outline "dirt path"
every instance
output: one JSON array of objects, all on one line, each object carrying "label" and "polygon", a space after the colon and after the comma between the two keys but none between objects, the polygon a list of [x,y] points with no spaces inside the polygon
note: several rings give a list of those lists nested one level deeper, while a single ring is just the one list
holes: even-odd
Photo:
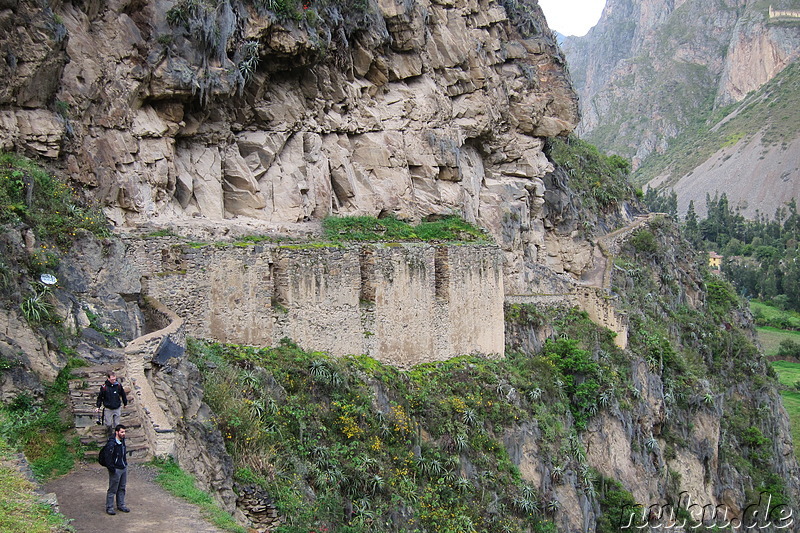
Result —
[{"label": "dirt path", "polygon": [[78,533],[106,533],[112,530],[127,533],[152,533],[156,531],[168,531],[172,533],[221,533],[222,531],[204,520],[198,508],[168,493],[153,481],[156,473],[153,468],[140,465],[130,465],[128,474],[126,503],[131,510],[130,514],[119,512],[113,516],[105,514],[105,495],[108,483],[107,470],[98,464],[80,464],[70,473],[45,485],[44,489],[57,495],[61,513],[71,520],[72,525]]}]

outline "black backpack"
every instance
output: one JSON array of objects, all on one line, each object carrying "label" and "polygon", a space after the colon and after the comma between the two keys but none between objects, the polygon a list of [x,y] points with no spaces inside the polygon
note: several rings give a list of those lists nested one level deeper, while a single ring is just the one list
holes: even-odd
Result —
[{"label": "black backpack", "polygon": [[102,466],[107,468],[109,467],[108,463],[108,459],[109,459],[107,450],[109,449],[109,443],[107,443],[100,451],[98,454],[98,463]]}]

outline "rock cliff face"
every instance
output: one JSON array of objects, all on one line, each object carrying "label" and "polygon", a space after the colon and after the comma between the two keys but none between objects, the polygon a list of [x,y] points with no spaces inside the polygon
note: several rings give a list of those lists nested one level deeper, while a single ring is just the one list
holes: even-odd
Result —
[{"label": "rock cliff face", "polygon": [[[489,229],[510,250],[518,240],[542,244],[543,176],[553,168],[542,152],[543,138],[571,131],[578,122],[577,102],[566,74],[562,56],[536,3],[475,0],[400,2],[384,0],[347,8],[335,2],[306,5],[306,9],[280,16],[243,4],[224,2],[213,13],[183,1],[61,3],[53,13],[26,2],[12,3],[3,13],[3,47],[11,55],[1,67],[8,83],[0,96],[0,148],[22,150],[56,163],[98,201],[117,226],[185,220],[217,222],[234,218],[277,224],[319,220],[329,214],[395,215],[411,220],[455,211]],[[203,27],[220,38],[213,43],[202,37]],[[533,219],[534,226],[513,221]]]},{"label": "rock cliff face", "polygon": [[[609,0],[600,22],[584,37],[568,37],[563,46],[581,101],[582,121],[578,132],[603,149],[631,158],[635,169],[668,150],[671,140],[694,129],[721,107],[741,101],[747,94],[760,88],[800,56],[799,5],[795,1],[769,2],[750,0],[728,0],[712,3],[690,0]],[[729,190],[731,183],[705,187],[693,198],[687,198],[686,184],[680,189],[682,209],[694,198],[696,205],[703,204],[705,193]],[[782,170],[762,176],[766,181],[778,184],[786,180]],[[639,174],[638,180],[645,182],[659,175],[661,168]],[[773,212],[775,206],[768,202],[754,206],[752,201],[750,211],[760,207],[762,212]],[[785,148],[774,158],[776,163],[782,159]],[[757,165],[757,158],[748,158],[748,164]],[[792,105],[787,102],[776,102],[776,106]],[[739,182],[751,181],[745,176]],[[757,129],[746,133],[756,135]],[[681,176],[669,180],[671,184]]]},{"label": "rock cliff face", "polygon": [[[568,132],[577,124],[577,107],[561,56],[536,4],[506,0],[380,1],[346,11],[336,2],[277,17],[251,6],[221,2],[210,12],[194,2],[130,1],[63,3],[51,10],[8,0],[0,4],[5,84],[0,91],[0,146],[20,150],[57,165],[99,203],[120,229],[139,225],[177,227],[190,232],[223,233],[238,223],[254,232],[279,227],[303,232],[327,214],[395,215],[409,220],[456,212],[490,230],[504,252],[504,280],[488,287],[537,310],[532,298],[570,292],[581,277],[611,279],[629,304],[625,311],[638,320],[618,370],[630,378],[574,438],[572,466],[566,469],[539,452],[549,438],[536,419],[508,428],[503,443],[525,480],[555,494],[561,531],[590,531],[601,510],[597,495],[578,477],[591,468],[620,481],[642,502],[659,504],[685,489],[706,502],[739,511],[764,484],[749,479],[756,468],[737,460],[747,455],[760,469],[785,479],[780,488],[792,500],[798,499],[797,472],[786,421],[763,360],[745,343],[735,359],[719,339],[727,328],[703,319],[706,306],[702,276],[684,260],[690,252],[669,247],[679,238],[661,228],[655,246],[662,256],[629,253],[625,264],[617,265],[591,237],[627,223],[634,208],[624,205],[606,214],[584,213],[570,189],[567,170],[555,172],[543,151],[546,137]],[[102,310],[128,338],[141,334],[144,324],[134,302],[143,294],[142,271],[126,260],[123,241],[83,236],[59,267],[58,312],[69,331],[87,330],[86,307]],[[179,398],[166,407],[185,446],[177,457],[232,509],[231,463],[202,397],[197,369],[185,361],[150,377],[159,399]],[[54,343],[46,343],[11,310],[0,316],[0,353],[10,358],[24,352],[20,365],[49,380],[63,364]],[[554,315],[521,324],[508,344],[533,353],[554,332]],[[654,2],[640,8],[644,28],[653,28],[682,8],[701,19],[699,8],[688,1],[668,9]],[[753,426],[769,436],[768,455],[751,454],[733,432]],[[1,242],[5,256],[27,257],[25,229],[13,228]],[[686,349],[687,367],[666,368],[663,356],[672,343]],[[0,383],[0,396],[10,396],[27,386],[21,371]],[[612,2],[607,11],[636,20],[633,13]],[[671,325],[678,313],[691,315],[685,330]],[[748,329],[746,316],[731,318],[735,331]],[[743,412],[734,422],[722,419],[726,407]],[[736,21],[719,18],[720,36]],[[730,67],[730,87],[738,87],[736,70]],[[635,25],[625,39],[634,50]],[[224,272],[208,284],[226,285]],[[556,425],[572,428],[570,414]],[[713,67],[725,72],[722,58]]]}]

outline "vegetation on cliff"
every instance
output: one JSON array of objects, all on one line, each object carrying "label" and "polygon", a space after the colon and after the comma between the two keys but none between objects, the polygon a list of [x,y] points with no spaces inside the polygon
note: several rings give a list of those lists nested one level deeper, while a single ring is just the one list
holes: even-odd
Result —
[{"label": "vegetation on cliff", "polygon": [[[787,499],[794,489],[788,489],[785,483],[794,483],[784,473],[769,470],[780,452],[779,444],[764,435],[776,435],[776,421],[763,416],[777,400],[775,374],[755,344],[748,308],[728,282],[706,270],[702,260],[694,267],[691,258],[695,255],[688,242],[680,238],[677,226],[665,217],[649,228],[656,246],[638,249],[631,244],[617,262],[614,286],[623,296],[621,302],[629,315],[631,334],[629,349],[643,357],[652,371],[658,374],[663,382],[666,411],[661,429],[665,458],[672,457],[690,438],[690,426],[685,423],[699,410],[709,410],[720,418],[719,469],[714,475],[724,481],[726,464],[747,475],[736,482],[748,500],[757,501],[759,492],[770,492],[777,501]],[[699,266],[703,278],[695,296],[690,296],[693,274]]]},{"label": "vegetation on cliff", "polygon": [[84,229],[102,237],[110,234],[105,218],[100,210],[86,206],[79,199],[76,191],[62,180],[45,170],[35,162],[24,157],[13,154],[0,152],[0,224],[25,224],[33,229],[37,238],[61,245],[69,245],[74,239],[77,230]]},{"label": "vegetation on cliff", "polygon": [[[610,418],[636,419],[642,415],[644,396],[663,395],[664,415],[653,428],[631,425],[627,430],[633,457],[664,482],[666,501],[678,506],[682,487],[678,456],[694,442],[694,421],[705,415],[720,420],[719,448],[707,452],[719,456],[719,467],[705,473],[716,485],[731,487],[741,501],[757,501],[760,492],[769,492],[775,502],[790,502],[794,489],[778,462],[778,420],[763,414],[777,402],[775,376],[754,344],[746,307],[726,281],[697,269],[692,252],[670,220],[664,217],[637,231],[615,261],[615,290],[630,319],[629,347],[624,351],[615,346],[612,333],[593,324],[583,312],[526,305],[506,306],[506,322],[546,333],[538,353],[528,353],[510,346],[505,360],[468,356],[400,371],[363,355],[334,360],[323,353],[304,351],[287,338],[277,347],[265,349],[192,341],[190,355],[203,374],[205,395],[237,467],[238,482],[258,484],[272,495],[285,521],[278,531],[291,532],[325,528],[329,531],[554,531],[560,510],[559,490],[568,483],[598,505],[597,531],[613,531],[616,517],[638,505],[624,486],[591,468],[583,442],[583,430]],[[535,486],[519,472],[519,445],[534,448],[542,477]],[[644,366],[651,377],[643,380],[633,371]],[[660,385],[655,389],[646,384],[650,378]]]},{"label": "vegetation on cliff", "polygon": [[[166,12],[166,19],[173,32],[158,36],[158,42],[167,50],[173,49],[183,40],[201,52],[199,69],[192,74],[192,85],[199,93],[200,101],[205,105],[213,88],[227,86],[237,88],[241,94],[247,81],[255,75],[262,57],[262,45],[258,40],[245,38],[251,19],[266,19],[268,27],[274,20],[287,27],[300,26],[308,33],[309,40],[305,44],[307,57],[304,61],[325,58],[330,53],[343,57],[353,32],[366,30],[378,20],[370,13],[368,0],[257,0],[244,2],[185,0],[179,0]],[[211,68],[212,63],[222,64],[226,69]]]},{"label": "vegetation on cliff", "polygon": [[584,208],[592,212],[602,212],[622,202],[633,199],[637,194],[628,181],[630,170],[630,162],[622,157],[615,155],[608,156],[602,153],[593,145],[574,136],[565,138],[553,138],[548,140],[546,151],[555,164],[566,172],[569,177],[569,188],[581,198]]},{"label": "vegetation on cliff", "polygon": [[[216,413],[217,421],[237,465],[239,482],[257,482],[271,492],[286,522],[279,531],[303,531],[324,527],[331,531],[524,531],[556,531],[550,520],[560,508],[553,488],[572,474],[588,495],[600,492],[597,475],[588,464],[578,433],[590,417],[618,402],[632,402],[634,394],[627,385],[627,357],[614,344],[611,332],[596,327],[584,313],[561,310],[556,326],[560,336],[547,342],[541,354],[509,353],[504,360],[489,360],[475,355],[419,366],[406,373],[362,355],[335,360],[322,353],[307,353],[286,339],[276,348],[259,349],[194,341],[190,346],[192,357],[203,373],[205,398]],[[523,480],[517,465],[510,459],[508,445],[519,446],[514,436],[531,433],[549,477],[538,488]],[[518,317],[525,315],[518,309],[509,311]]]}]

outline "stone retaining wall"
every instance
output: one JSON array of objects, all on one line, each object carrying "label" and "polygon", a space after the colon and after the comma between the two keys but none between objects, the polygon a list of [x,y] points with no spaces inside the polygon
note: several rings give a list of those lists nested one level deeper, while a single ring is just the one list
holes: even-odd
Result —
[{"label": "stone retaining wall", "polygon": [[175,451],[174,430],[151,386],[149,376],[154,356],[159,348],[166,339],[180,346],[186,347],[184,320],[153,297],[145,297],[144,312],[154,319],[156,323],[165,324],[161,329],[137,338],[130,342],[125,348],[126,370],[134,388],[137,400],[134,404],[142,421],[142,426],[151,450],[155,456],[173,456]]},{"label": "stone retaining wall", "polygon": [[325,351],[333,355],[366,354],[403,369],[424,361],[443,360],[468,353],[504,354],[504,339],[502,254],[495,245],[439,245],[412,243],[363,244],[343,246],[319,245],[292,246],[266,245],[193,247],[170,238],[128,241],[128,257],[144,275],[141,289],[181,315],[189,335],[225,342],[263,346],[272,345],[287,336],[306,349]]}]

